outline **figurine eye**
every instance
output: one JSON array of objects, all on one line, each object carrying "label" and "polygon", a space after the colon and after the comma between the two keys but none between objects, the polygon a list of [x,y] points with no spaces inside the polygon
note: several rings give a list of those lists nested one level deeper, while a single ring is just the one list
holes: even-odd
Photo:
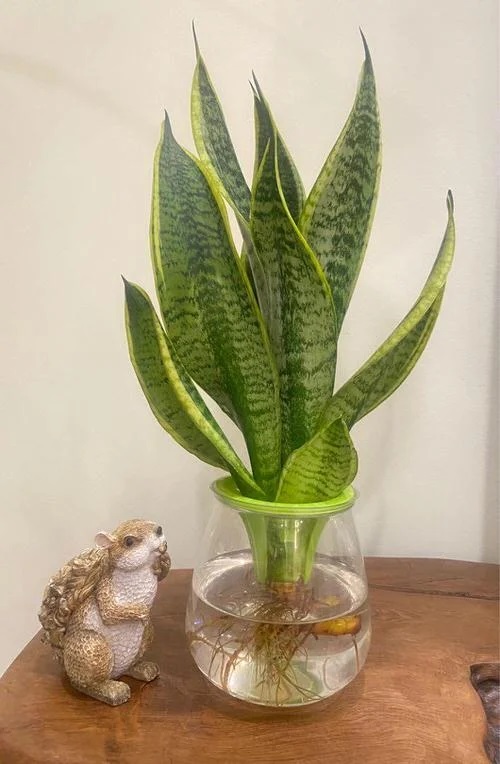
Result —
[{"label": "figurine eye", "polygon": [[156,534],[157,536],[161,536],[163,532],[163,531],[161,526],[158,526],[156,530]]},{"label": "figurine eye", "polygon": [[132,536],[126,536],[124,539],[124,545],[127,547],[131,547],[133,546],[135,542],[135,538]]}]

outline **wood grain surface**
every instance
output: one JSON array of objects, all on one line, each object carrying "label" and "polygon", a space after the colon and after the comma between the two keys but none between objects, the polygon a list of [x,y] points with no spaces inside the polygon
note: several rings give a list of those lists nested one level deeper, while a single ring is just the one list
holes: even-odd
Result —
[{"label": "wood grain surface", "polygon": [[183,618],[191,571],[172,571],[162,586],[153,612],[157,635],[151,655],[161,666],[162,676],[149,686],[130,680],[133,698],[125,705],[114,709],[74,692],[61,677],[60,670],[38,635],[29,643],[0,681],[0,764],[12,764],[227,764],[286,762],[296,764],[416,764],[483,764],[487,762],[482,743],[486,723],[480,699],[469,681],[470,664],[498,661],[498,567],[453,561],[388,559],[367,559],[373,617],[373,643],[365,669],[352,684],[332,699],[301,710],[266,710],[229,699],[206,682],[195,667],[185,645]]}]

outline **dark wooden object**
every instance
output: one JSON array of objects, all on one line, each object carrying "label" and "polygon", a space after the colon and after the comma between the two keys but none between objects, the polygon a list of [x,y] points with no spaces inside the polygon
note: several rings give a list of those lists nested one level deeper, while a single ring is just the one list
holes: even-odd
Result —
[{"label": "dark wooden object", "polygon": [[209,764],[269,764],[275,762],[302,764],[330,764],[337,761],[347,764],[479,764],[488,762],[481,743],[487,726],[481,703],[469,680],[470,665],[498,660],[498,572],[496,566],[437,560],[371,559],[367,561],[373,616],[373,644],[364,672],[348,687],[333,699],[302,710],[287,711],[263,709],[228,699],[204,680],[194,665],[187,650],[183,630],[183,616],[190,578],[190,571],[172,571],[161,587],[155,609],[156,641],[151,655],[161,665],[162,677],[149,686],[131,680],[132,698],[125,706],[110,708],[75,692],[61,677],[59,668],[38,635],[25,648],[0,681],[0,764]]},{"label": "dark wooden object", "polygon": [[481,698],[485,712],[487,721],[487,731],[484,740],[484,747],[490,761],[496,764],[500,764],[500,663],[483,663],[471,666],[471,682]]}]

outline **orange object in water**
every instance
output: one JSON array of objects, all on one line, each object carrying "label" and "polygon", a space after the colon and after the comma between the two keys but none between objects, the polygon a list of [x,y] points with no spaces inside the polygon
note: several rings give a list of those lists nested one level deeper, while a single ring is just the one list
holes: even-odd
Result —
[{"label": "orange object in water", "polygon": [[311,631],[316,635],[340,636],[349,634],[354,635],[358,633],[361,627],[361,617],[358,615],[354,615],[316,623]]}]

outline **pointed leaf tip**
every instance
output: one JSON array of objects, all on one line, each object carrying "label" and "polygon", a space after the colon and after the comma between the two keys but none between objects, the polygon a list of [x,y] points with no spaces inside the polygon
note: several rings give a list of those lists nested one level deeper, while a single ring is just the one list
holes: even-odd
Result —
[{"label": "pointed leaf tip", "polygon": [[201,56],[198,40],[196,32],[195,21],[193,18],[192,23],[192,32],[195,46],[195,50],[197,59],[199,59]]},{"label": "pointed leaf tip", "polygon": [[125,293],[127,297],[133,293],[136,286],[134,283],[128,280],[122,275],[121,278],[122,278],[125,290]]},{"label": "pointed leaf tip", "polygon": [[252,76],[256,91],[257,91],[258,97],[262,100],[264,100],[264,98],[262,90],[256,76],[255,72],[252,69]]},{"label": "pointed leaf tip", "polygon": [[359,30],[361,37],[365,55],[365,62],[371,71],[373,69],[371,56],[366,38],[360,26]]},{"label": "pointed leaf tip", "polygon": [[452,215],[454,212],[454,200],[453,195],[451,190],[448,190],[447,197],[447,205],[449,214]]},{"label": "pointed leaf tip", "polygon": [[172,127],[170,119],[167,111],[165,108],[164,113],[164,121],[165,135],[172,139],[174,139]]},{"label": "pointed leaf tip", "polygon": [[138,285],[133,282],[129,281],[124,277],[122,276],[124,284],[125,298],[127,309],[130,311],[132,307],[137,305],[141,303],[145,296],[144,291]]}]

